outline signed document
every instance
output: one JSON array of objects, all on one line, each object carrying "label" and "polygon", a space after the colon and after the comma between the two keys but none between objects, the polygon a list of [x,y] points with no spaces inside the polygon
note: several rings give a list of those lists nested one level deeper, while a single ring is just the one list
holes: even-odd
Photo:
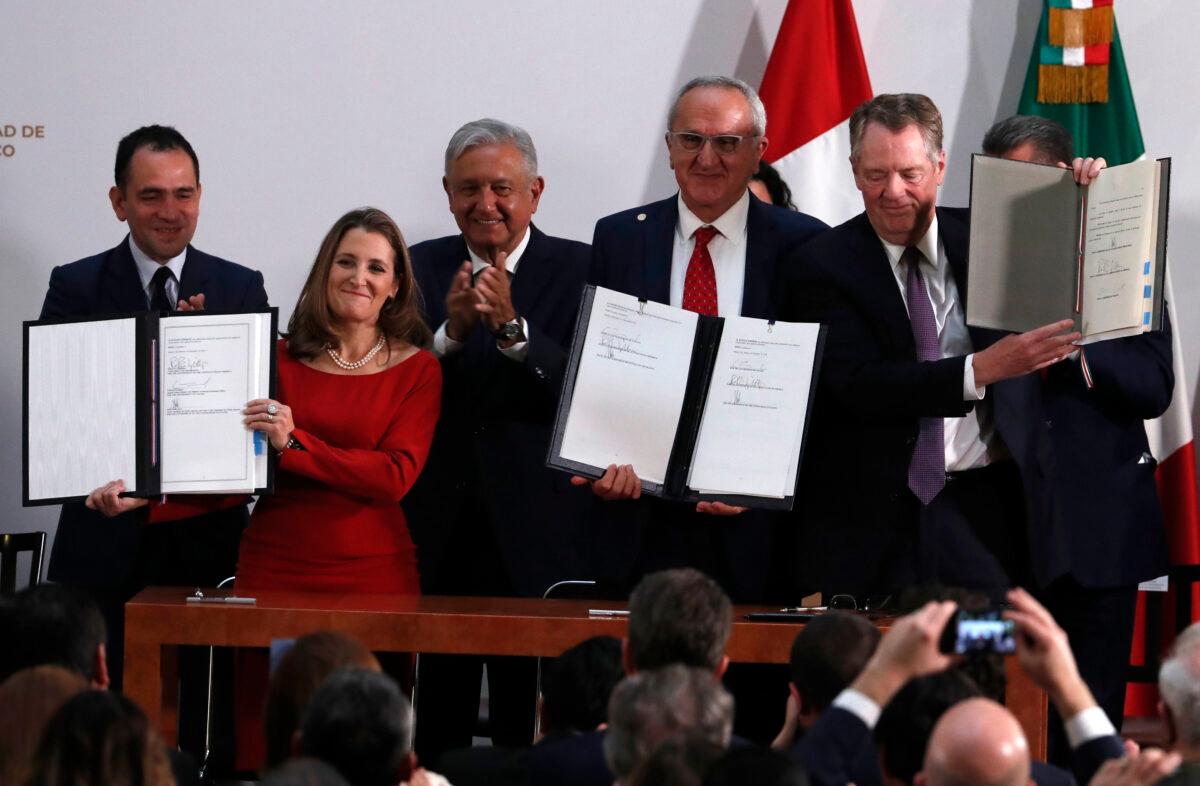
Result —
[{"label": "signed document", "polygon": [[643,493],[685,501],[713,500],[754,507],[791,508],[823,335],[820,325],[783,323],[739,317],[724,318],[704,316],[597,287],[586,288],[561,399],[548,465],[575,474],[598,478],[610,464],[631,464],[642,483]]},{"label": "signed document", "polygon": [[966,317],[969,325],[1023,332],[1060,319],[1072,318],[1083,335],[1082,344],[1160,329],[1164,294],[1170,159],[1139,161],[1106,169],[1085,188],[1077,185],[1068,169],[975,155],[972,169],[970,255]]},{"label": "signed document", "polygon": [[262,312],[238,314],[191,313],[167,316],[152,312],[106,319],[24,323],[25,356],[23,425],[24,449],[23,504],[29,506],[79,501],[110,480],[123,479],[129,496],[150,497],[183,493],[263,493],[273,484],[273,467],[267,440],[244,427],[241,413],[249,399],[269,397],[273,388],[277,310]]}]

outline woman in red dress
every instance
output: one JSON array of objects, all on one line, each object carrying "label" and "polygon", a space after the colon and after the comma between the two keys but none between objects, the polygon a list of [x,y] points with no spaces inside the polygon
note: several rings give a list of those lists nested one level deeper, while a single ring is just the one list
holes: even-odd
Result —
[{"label": "woman in red dress", "polygon": [[420,317],[408,251],[398,227],[384,212],[366,207],[344,215],[327,233],[278,349],[278,401],[262,399],[249,402],[245,411],[248,428],[264,432],[280,456],[274,494],[259,499],[240,545],[237,590],[248,594],[263,588],[342,592],[419,594],[415,549],[399,502],[414,483],[425,462],[439,413],[441,380],[438,362],[426,349],[431,334]]}]

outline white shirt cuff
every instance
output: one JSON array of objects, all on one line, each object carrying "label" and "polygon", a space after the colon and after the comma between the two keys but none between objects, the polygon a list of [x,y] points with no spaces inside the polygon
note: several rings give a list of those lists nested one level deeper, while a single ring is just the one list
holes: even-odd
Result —
[{"label": "white shirt cuff", "polygon": [[462,349],[464,343],[456,340],[448,336],[447,331],[448,321],[444,321],[435,333],[431,350],[436,357],[441,358],[447,355],[456,353]]},{"label": "white shirt cuff", "polygon": [[881,708],[870,698],[857,690],[846,688],[836,696],[831,706],[843,709],[857,716],[868,728],[873,730],[881,713]]},{"label": "white shirt cuff", "polygon": [[523,317],[519,317],[522,333],[526,338],[524,341],[518,342],[507,348],[498,347],[499,351],[509,359],[519,363],[524,362],[528,354],[529,333],[527,323]]},{"label": "white shirt cuff", "polygon": [[983,400],[986,394],[986,388],[980,388],[976,387],[973,365],[974,352],[966,356],[964,366],[963,389],[963,401],[974,401]]},{"label": "white shirt cuff", "polygon": [[1102,708],[1098,706],[1093,706],[1078,713],[1066,721],[1065,728],[1070,748],[1075,749],[1092,740],[1100,737],[1116,735],[1116,730]]}]

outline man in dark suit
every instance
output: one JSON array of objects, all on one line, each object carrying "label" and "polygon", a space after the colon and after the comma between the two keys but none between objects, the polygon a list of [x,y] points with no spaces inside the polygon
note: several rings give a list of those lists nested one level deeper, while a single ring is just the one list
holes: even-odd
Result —
[{"label": "man in dark suit", "polygon": [[1078,336],[1067,319],[1017,336],[965,326],[968,226],[966,211],[933,207],[945,167],[940,112],[925,95],[880,95],[858,107],[851,117],[851,164],[867,210],[805,246],[789,264],[782,281],[780,318],[798,321],[819,321],[829,326],[815,414],[802,479],[804,521],[801,554],[808,575],[823,589],[865,595],[928,580],[988,592],[994,599],[1026,577],[1028,535],[1044,521],[1046,458],[1038,417],[1038,371],[1070,354]]},{"label": "man in dark suit", "polygon": [[[775,317],[774,284],[779,264],[804,242],[827,227],[810,216],[761,202],[747,190],[767,146],[765,109],[752,87],[729,77],[699,77],[685,84],[668,115],[667,153],[679,187],[678,195],[602,218],[595,227],[590,283],[649,300],[720,316]],[[640,486],[633,466],[613,467],[592,486],[595,494],[608,502],[595,510],[596,572],[625,593],[641,576],[653,570],[688,565],[712,575],[737,602],[756,602],[781,592],[770,580],[789,583],[790,566],[778,565],[771,571],[774,536],[786,517],[760,512],[745,512],[717,503],[699,503],[694,511],[688,506],[640,497]]]},{"label": "man in dark suit", "polygon": [[[1082,675],[1114,724],[1123,718],[1127,666],[1132,641],[1138,583],[1168,573],[1165,533],[1155,478],[1156,461],[1150,452],[1143,421],[1160,416],[1170,404],[1174,384],[1170,322],[1164,318],[1163,330],[1090,344],[1069,360],[1047,369],[1041,384],[1041,411],[1055,468],[1045,488],[1050,496],[1049,521],[1039,528],[1030,553],[1039,596],[1067,632]],[[1064,167],[1073,159],[1073,140],[1067,129],[1051,119],[1016,115],[992,126],[982,142],[987,155]],[[1079,168],[1101,167],[1088,158]]]},{"label": "man in dark suit", "polygon": [[[443,371],[443,409],[425,470],[404,504],[418,549],[423,589],[428,593],[540,597],[556,581],[580,578],[575,532],[579,497],[563,476],[545,467],[558,396],[589,257],[587,244],[548,236],[530,223],[544,189],[532,140],[523,129],[488,118],[463,125],[449,141],[443,184],[460,233],[413,246],[413,264]],[[422,659],[417,748],[424,759],[433,763],[441,750],[469,745],[478,706],[482,658],[433,655]],[[499,745],[527,745],[531,742],[535,695],[534,662],[530,659],[487,657],[493,740]]]},{"label": "man in dark suit", "polygon": [[[118,145],[110,200],[116,217],[129,225],[129,235],[114,249],[53,269],[40,319],[61,319],[123,314],[152,310],[250,311],[268,307],[261,273],[204,253],[190,246],[198,218],[201,193],[197,156],[186,139],[173,128],[148,125],[129,134]],[[124,602],[146,585],[212,586],[235,572],[239,538],[248,518],[244,503],[218,510],[187,509],[178,504],[148,505],[146,500],[117,497],[123,486],[118,479],[93,493],[86,504],[72,503],[63,506],[50,560],[49,579],[86,589],[99,603],[108,625],[108,665],[114,688],[120,688]]]}]

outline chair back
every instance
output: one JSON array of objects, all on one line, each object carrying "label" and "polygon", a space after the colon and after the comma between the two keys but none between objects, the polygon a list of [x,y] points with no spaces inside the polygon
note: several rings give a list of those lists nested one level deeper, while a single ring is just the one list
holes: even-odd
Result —
[{"label": "chair back", "polygon": [[29,587],[41,583],[42,568],[46,537],[46,532],[26,532],[0,535],[0,594],[13,594],[16,590],[18,555],[23,552],[31,552],[31,561],[29,575]]}]

